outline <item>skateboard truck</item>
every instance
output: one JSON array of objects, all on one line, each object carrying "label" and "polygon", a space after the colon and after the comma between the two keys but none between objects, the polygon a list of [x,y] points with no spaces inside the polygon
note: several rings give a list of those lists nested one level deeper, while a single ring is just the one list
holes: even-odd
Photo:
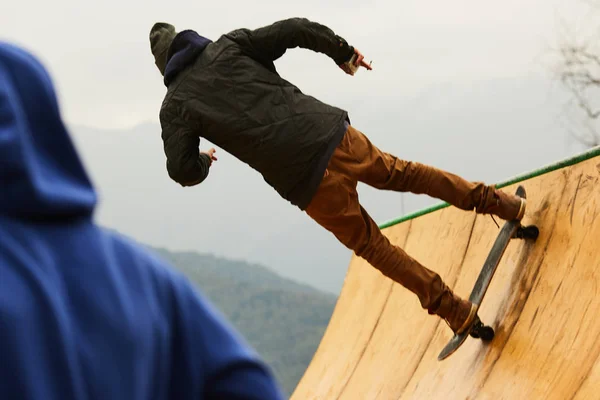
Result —
[{"label": "skateboard truck", "polygon": [[[536,240],[539,234],[539,230],[537,226],[533,225],[527,226],[521,226],[521,220],[516,220],[506,221],[498,235],[484,264],[469,297],[469,301],[475,305],[477,312],[488,288],[497,267],[511,239],[525,239]],[[494,337],[495,333],[493,328],[484,324],[477,314],[470,326],[460,334],[455,334],[443,349],[438,356],[438,360],[442,360],[448,357],[452,354],[464,343],[468,336],[485,341],[491,341]],[[523,186],[518,186],[516,195],[522,198],[526,199],[526,192]]]}]

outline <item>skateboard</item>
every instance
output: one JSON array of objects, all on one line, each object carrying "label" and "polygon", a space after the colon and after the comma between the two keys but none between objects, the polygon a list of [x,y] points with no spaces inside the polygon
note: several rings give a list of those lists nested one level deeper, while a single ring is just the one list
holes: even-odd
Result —
[{"label": "skateboard", "polygon": [[[476,307],[476,314],[479,309],[481,303],[490,284],[497,267],[510,241],[515,238],[522,239],[537,239],[539,232],[538,227],[534,225],[526,226],[521,226],[521,220],[516,220],[506,221],[498,235],[484,264],[469,297],[469,301],[473,303]],[[492,340],[494,336],[494,332],[493,328],[482,323],[477,313],[471,325],[465,331],[460,334],[455,334],[439,354],[438,359],[440,361],[448,357],[456,351],[466,340],[469,335],[474,338],[484,341],[488,341]],[[526,199],[526,192],[523,186],[517,186],[516,195],[522,198]]]}]

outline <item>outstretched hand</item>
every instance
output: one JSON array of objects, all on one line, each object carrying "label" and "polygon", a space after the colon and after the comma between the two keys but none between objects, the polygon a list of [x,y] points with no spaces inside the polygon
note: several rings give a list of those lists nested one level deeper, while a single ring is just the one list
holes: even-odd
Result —
[{"label": "outstretched hand", "polygon": [[[354,53],[355,58],[353,64],[355,69],[362,67],[366,68],[368,70],[372,70],[371,63],[365,63],[364,56],[359,50],[355,48]],[[350,64],[352,59],[347,62],[339,66],[345,72],[350,75],[354,75],[355,71],[351,68]]]},{"label": "outstretched hand", "polygon": [[211,161],[211,166],[213,161],[217,161],[217,157],[213,154],[217,151],[213,148],[212,148],[207,151],[201,153],[206,154],[210,157]]}]

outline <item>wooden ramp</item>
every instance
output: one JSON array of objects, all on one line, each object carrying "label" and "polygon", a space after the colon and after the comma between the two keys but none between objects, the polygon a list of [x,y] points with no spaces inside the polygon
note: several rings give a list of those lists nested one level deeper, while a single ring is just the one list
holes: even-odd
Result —
[{"label": "wooden ramp", "polygon": [[[436,357],[452,335],[446,324],[422,310],[415,295],[385,277],[363,260],[355,257],[351,260],[345,283],[328,327],[310,365],[292,396],[294,400],[331,399],[600,399],[600,148],[499,185],[513,192],[520,181],[526,187],[529,207],[522,223],[539,225],[540,235],[535,244],[516,240],[510,243],[483,302],[479,316],[496,330],[496,338],[489,344],[470,338],[453,356],[441,362]],[[382,226],[386,235],[429,268],[436,270],[460,295],[467,298],[499,229],[491,218],[441,205],[420,213]]]}]

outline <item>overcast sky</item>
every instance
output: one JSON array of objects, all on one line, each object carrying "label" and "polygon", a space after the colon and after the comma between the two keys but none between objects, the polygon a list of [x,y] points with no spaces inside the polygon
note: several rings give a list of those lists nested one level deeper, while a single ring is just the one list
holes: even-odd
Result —
[{"label": "overcast sky", "polygon": [[325,24],[359,48],[373,64],[374,72],[367,76],[362,73],[353,79],[341,74],[326,57],[308,52],[291,52],[277,64],[285,76],[310,93],[327,100],[334,97],[330,93],[342,91],[348,96],[386,96],[411,95],[432,84],[506,77],[540,73],[539,58],[547,45],[554,45],[558,18],[569,18],[582,13],[581,3],[573,0],[507,0],[495,3],[458,0],[448,2],[327,0],[283,1],[279,0],[231,1],[120,1],[84,2],[72,0],[37,1],[24,0],[17,2],[4,2],[0,14],[0,38],[17,42],[35,51],[48,65],[57,83],[65,116],[69,122],[98,127],[128,127],[144,121],[156,121],[158,109],[165,91],[149,50],[148,32],[154,21],[172,22],[179,30],[191,28],[212,39],[230,30],[240,27],[255,28],[287,17],[302,16]]},{"label": "overcast sky", "polygon": [[[296,209],[283,201],[249,168],[221,152],[208,180],[199,187],[183,190],[166,177],[157,115],[166,89],[150,52],[148,32],[155,21],[171,22],[178,30],[193,29],[215,41],[221,34],[240,27],[256,28],[281,19],[300,16],[325,24],[360,49],[373,64],[373,72],[362,70],[354,77],[347,76],[325,56],[305,50],[291,50],[275,64],[281,74],[305,92],[349,111],[352,122],[379,146],[402,157],[430,163],[475,180],[498,181],[578,152],[557,120],[564,94],[551,78],[552,48],[557,46],[563,19],[579,31],[592,26],[580,0],[507,0],[495,3],[457,0],[451,2],[397,1],[211,1],[106,1],[91,3],[57,0],[49,2],[5,2],[0,8],[0,39],[16,42],[31,50],[43,60],[54,78],[65,117],[70,126],[101,196],[99,221],[149,244],[198,251],[261,262],[283,274],[336,293],[342,285],[349,253],[330,236]],[[438,201],[421,196],[401,196],[360,187],[361,201],[379,223]]]}]

